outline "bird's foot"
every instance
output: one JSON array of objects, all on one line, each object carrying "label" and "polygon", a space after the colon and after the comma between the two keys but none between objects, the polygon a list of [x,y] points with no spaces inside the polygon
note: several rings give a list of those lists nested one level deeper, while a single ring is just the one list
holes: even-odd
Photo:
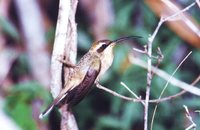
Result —
[{"label": "bird's foot", "polygon": [[94,83],[96,85],[100,84],[99,83],[99,79],[97,78]]},{"label": "bird's foot", "polygon": [[73,68],[75,67],[75,65],[66,60],[65,56],[61,55],[60,54],[57,58],[57,60],[65,65],[66,67]]}]

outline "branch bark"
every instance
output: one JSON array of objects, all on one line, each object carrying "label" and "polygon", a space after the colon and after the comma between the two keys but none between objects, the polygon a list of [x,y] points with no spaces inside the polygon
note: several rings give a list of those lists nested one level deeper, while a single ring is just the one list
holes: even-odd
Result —
[{"label": "branch bark", "polygon": [[[147,63],[147,80],[146,95],[144,111],[144,130],[147,130],[148,128],[148,109],[149,103],[150,89],[152,77],[152,72],[151,74],[152,68],[151,64],[152,48],[153,41],[159,30],[161,26],[164,22],[172,20],[181,14],[189,9],[195,5],[195,2],[194,2],[185,8],[173,14],[166,17],[161,16],[160,19],[160,20],[157,26],[152,35],[148,38],[147,49],[148,58]],[[194,94],[196,89],[197,90],[199,89],[195,88],[191,88],[194,89],[193,92]],[[175,81],[177,80],[173,80],[173,83],[177,82]],[[188,84],[183,84],[186,85]]]},{"label": "branch bark", "polygon": [[[62,81],[62,68],[63,66],[61,62],[59,62],[58,57],[63,56],[65,56],[65,59],[70,63],[75,64],[76,59],[77,39],[77,33],[75,19],[75,14],[78,1],[76,0],[67,0],[69,1],[64,0],[60,0],[59,7],[58,19],[57,24],[55,38],[51,63],[51,72],[52,76],[51,85],[51,92],[54,98],[58,95],[61,90],[64,83]],[[61,130],[78,130],[78,128],[74,116],[71,111],[67,111],[70,109],[67,109],[67,105],[65,105],[61,107]],[[65,68],[64,71],[65,82],[67,82],[68,78],[68,76],[71,71],[69,68]]]}]

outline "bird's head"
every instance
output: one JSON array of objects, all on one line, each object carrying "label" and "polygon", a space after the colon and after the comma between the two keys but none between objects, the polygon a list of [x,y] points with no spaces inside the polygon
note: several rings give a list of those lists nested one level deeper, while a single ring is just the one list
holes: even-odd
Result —
[{"label": "bird's head", "polygon": [[128,37],[123,37],[116,40],[110,41],[112,40],[103,40],[97,41],[93,43],[91,49],[90,47],[90,52],[96,52],[100,54],[104,52],[106,50],[111,50],[112,52],[113,47],[118,43],[123,43],[121,42],[129,39],[131,39],[142,38],[139,36],[126,36]]}]

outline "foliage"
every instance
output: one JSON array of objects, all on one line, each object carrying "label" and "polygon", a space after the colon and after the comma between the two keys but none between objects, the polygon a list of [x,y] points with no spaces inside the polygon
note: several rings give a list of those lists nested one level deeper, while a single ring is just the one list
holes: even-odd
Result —
[{"label": "foliage", "polygon": [[[115,20],[113,25],[109,28],[108,37],[111,39],[115,39],[127,35],[138,35],[143,37],[142,39],[135,41],[134,45],[126,43],[115,48],[115,58],[112,66],[102,79],[101,84],[121,94],[131,97],[133,96],[124,88],[120,85],[120,81],[122,81],[133,91],[144,99],[145,98],[146,80],[146,70],[128,63],[126,59],[129,53],[133,51],[132,46],[141,48],[145,45],[149,36],[153,31],[157,25],[159,19],[155,15],[146,5],[143,1],[136,1],[128,0],[124,1],[120,0],[113,1],[113,7],[115,15]],[[79,104],[73,108],[80,130],[139,130],[143,129],[143,104],[125,101],[96,88]],[[172,74],[176,67],[184,56],[191,50],[193,51],[192,55],[187,60],[175,75],[175,77],[184,81],[190,83],[199,75],[200,69],[199,50],[189,45],[169,29],[169,27],[164,24],[161,28],[153,43],[153,55],[156,55],[156,50],[159,46],[165,58],[158,68],[160,68],[170,74]],[[17,83],[12,86],[5,100],[5,110],[8,115],[13,118],[16,123],[24,130],[34,130],[38,129],[35,121],[32,116],[32,103],[37,100],[42,100],[47,104],[50,103],[50,94],[38,84],[32,81]],[[191,112],[198,110],[200,105],[199,98],[190,94],[186,94],[170,101],[164,102],[159,104],[154,123],[154,130],[169,129],[171,130],[184,129],[184,125],[186,120],[184,111],[183,104],[187,105]],[[81,21],[80,11],[76,17],[78,17],[78,59],[86,53],[90,46],[93,40],[90,33],[90,26]],[[15,39],[21,39],[18,32],[10,21],[3,17],[0,17],[0,25],[2,30],[8,35]],[[151,99],[157,99],[159,96],[166,82],[166,81],[156,76],[152,79]],[[13,72],[17,75],[16,77],[24,75],[28,70],[27,64],[28,60],[23,53],[19,59],[21,61],[19,66],[14,66]],[[181,90],[173,86],[169,85],[163,96],[173,95]],[[53,44],[54,30],[55,26],[54,26],[46,32],[46,38]],[[155,105],[154,104],[150,104],[149,120],[150,122]],[[195,8],[191,11],[194,15],[195,19],[199,20],[197,13],[193,12],[199,12],[199,8]],[[193,117],[199,128],[200,120],[200,115]],[[146,56],[141,54],[137,54],[141,59],[146,59]],[[184,53],[181,48],[185,48]],[[54,119],[53,122],[59,122]],[[156,65],[156,60],[153,61]],[[199,86],[200,84],[195,85]]]},{"label": "foliage", "polygon": [[[145,4],[145,3],[137,1],[127,1],[125,2],[113,1],[114,6],[116,15],[116,20],[113,26],[110,30],[109,36],[112,39],[122,36],[127,35],[140,35],[144,38],[136,42],[141,46],[145,44],[149,34],[153,32],[158,22],[158,19]],[[107,129],[112,130],[121,130],[142,129],[143,110],[143,106],[139,103],[134,103],[125,101],[107,93],[99,90],[94,90],[100,92],[98,93],[103,93],[100,100],[109,102],[108,106],[105,108],[109,109],[104,113],[91,118],[97,122],[93,125],[92,129],[103,130]],[[121,70],[123,65],[122,63],[123,61],[131,50],[131,47],[123,44],[116,47],[115,52],[115,59],[113,64],[108,74],[103,82],[105,86],[121,94],[131,96],[131,94],[120,85],[120,81],[123,81],[133,91],[144,98],[145,94],[146,80],[146,70],[136,66],[131,65],[124,70]],[[185,120],[184,109],[182,105],[187,104],[193,110],[198,109],[199,106],[197,102],[199,98],[193,99],[195,96],[188,94],[186,94],[183,96],[175,99],[171,101],[165,102],[159,104],[154,125],[154,130],[166,129],[175,130],[180,129],[184,129],[185,125],[176,125],[179,124],[184,124]],[[181,52],[180,47],[184,47],[189,48],[185,55],[191,50],[191,47],[186,44],[170,30],[168,26],[164,25],[161,28],[153,44],[153,55],[156,55],[156,48],[160,47],[164,56],[164,59],[160,66],[160,68],[166,71],[167,73],[172,74],[178,64],[176,54],[177,56],[180,50]],[[199,56],[199,50],[192,48],[194,52],[191,57],[189,57],[190,64],[196,65],[197,73],[193,72],[193,68],[184,67],[189,63],[187,62],[183,65],[175,75],[175,77],[182,80],[190,83],[197,77],[200,71],[200,67],[199,60],[197,60]],[[151,93],[151,98],[155,99],[158,98],[166,82],[166,81],[156,76],[153,79]],[[87,109],[91,110],[94,104],[100,106],[105,104],[95,97],[100,94],[92,93],[89,98],[86,98],[81,104],[81,105],[85,104],[89,102],[90,98],[95,98],[92,100],[98,100],[93,104],[88,104]],[[169,85],[163,96],[172,95],[180,91],[181,90],[173,86]],[[140,14],[139,18],[144,19],[139,23],[133,21],[138,19],[133,15],[136,11]],[[152,116],[153,110],[155,105],[150,104],[150,121]],[[85,126],[83,126],[83,120],[77,120],[82,123],[81,128],[86,129],[87,127],[87,121],[85,122]],[[82,111],[79,111],[79,106],[75,108],[78,116],[82,115]],[[79,22],[79,27],[85,26],[80,23]],[[85,40],[79,37],[82,42]],[[182,59],[178,57],[179,61]],[[193,103],[189,100],[193,100]],[[143,56],[144,58],[147,56]],[[97,113],[93,113],[96,115]],[[136,124],[140,124],[139,126]]]},{"label": "foliage", "polygon": [[49,94],[38,84],[34,82],[27,82],[29,83],[17,84],[15,86],[11,86],[14,88],[9,92],[9,94],[6,99],[5,106],[5,108],[4,108],[7,114],[13,118],[19,125],[24,130],[37,130],[36,121],[33,119],[32,114],[33,116],[32,109],[32,104],[38,97],[42,99],[40,100],[44,100],[47,102],[49,99]]}]

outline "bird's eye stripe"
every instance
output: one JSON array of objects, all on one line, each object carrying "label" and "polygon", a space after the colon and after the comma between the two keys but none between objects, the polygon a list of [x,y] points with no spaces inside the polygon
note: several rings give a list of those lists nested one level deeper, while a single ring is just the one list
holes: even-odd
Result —
[{"label": "bird's eye stripe", "polygon": [[109,45],[103,44],[97,51],[98,53],[103,52],[103,50]]}]

